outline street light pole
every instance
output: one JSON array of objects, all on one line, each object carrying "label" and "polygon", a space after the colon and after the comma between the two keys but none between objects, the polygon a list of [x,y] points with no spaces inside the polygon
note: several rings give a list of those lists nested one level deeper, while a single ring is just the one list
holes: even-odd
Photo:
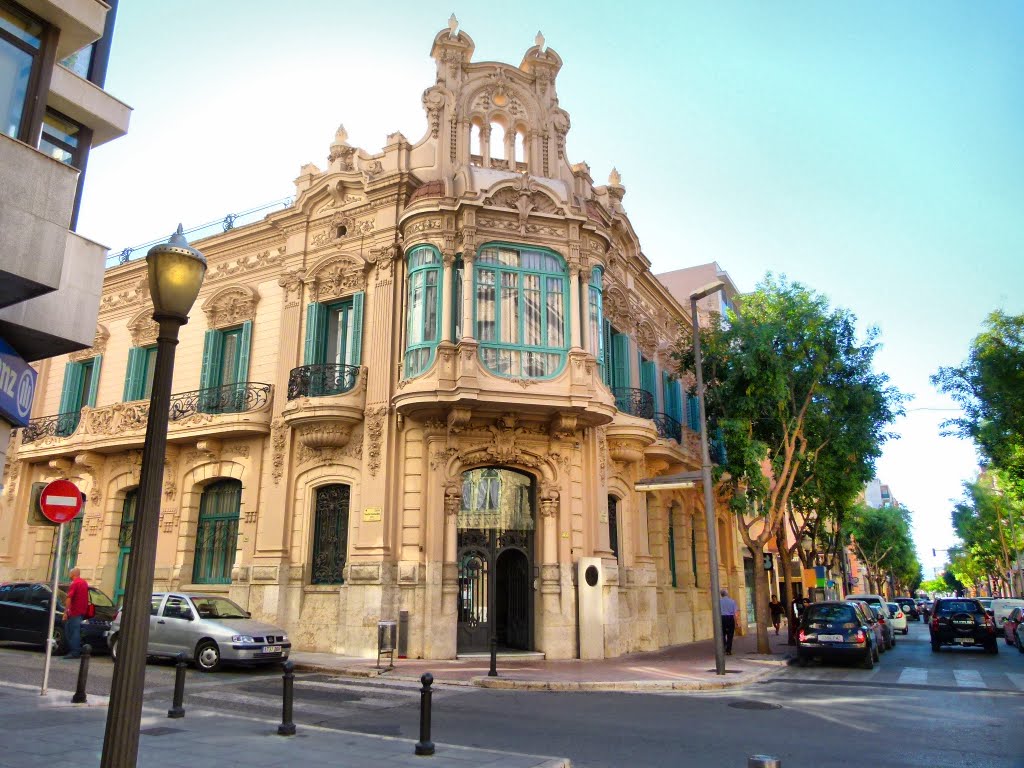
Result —
[{"label": "street light pole", "polygon": [[708,441],[705,400],[705,389],[702,370],[702,360],[697,303],[700,300],[723,289],[725,283],[716,281],[691,294],[690,299],[694,346],[697,392],[699,407],[701,454],[702,462],[702,480],[704,499],[706,534],[709,556],[710,584],[715,652],[716,674],[722,675],[726,674],[725,663],[725,655],[721,607],[716,515],[714,505],[710,457]]},{"label": "street light pole", "polygon": [[114,666],[100,768],[136,768],[149,630],[149,619],[158,532],[158,522],[168,425],[174,359],[180,326],[186,323],[206,271],[206,261],[201,253],[187,244],[180,225],[168,243],[154,246],[147,255],[150,291],[154,306],[153,319],[158,323],[157,352],[142,460],[136,517],[133,531],[117,645],[117,660]]}]

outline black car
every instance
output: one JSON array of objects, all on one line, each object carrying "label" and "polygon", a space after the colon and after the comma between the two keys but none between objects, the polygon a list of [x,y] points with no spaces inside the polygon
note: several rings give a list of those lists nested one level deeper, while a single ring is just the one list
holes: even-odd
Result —
[{"label": "black car", "polygon": [[832,659],[839,658],[858,660],[865,669],[872,669],[878,653],[875,647],[875,633],[866,623],[867,619],[851,604],[846,602],[830,601],[811,604],[804,610],[798,634],[797,662],[801,666],[806,666],[812,658]]},{"label": "black car", "polygon": [[915,599],[910,597],[897,597],[891,601],[897,603],[909,621],[919,621],[919,615]]},{"label": "black car", "polygon": [[[13,582],[0,585],[0,640],[15,641],[44,645],[48,626],[51,595],[51,585],[40,582]],[[83,621],[81,631],[82,644],[88,643],[94,651],[107,649],[106,634],[117,611],[111,599],[99,589],[90,587],[90,600],[95,607],[95,617]],[[55,654],[62,655],[68,651],[62,624],[62,616],[65,606],[67,583],[59,586],[54,630]]]},{"label": "black car", "polygon": [[938,652],[943,645],[982,647],[989,653],[998,654],[997,634],[995,622],[978,600],[969,598],[937,598],[932,608],[932,618],[929,626],[932,652]]}]

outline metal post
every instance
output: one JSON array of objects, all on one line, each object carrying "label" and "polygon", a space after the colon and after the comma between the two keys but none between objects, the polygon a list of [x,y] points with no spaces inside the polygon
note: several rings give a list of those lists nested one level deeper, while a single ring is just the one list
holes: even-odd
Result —
[{"label": "metal post", "polygon": [[63,545],[65,524],[58,524],[58,538],[50,605],[48,621],[48,632],[45,651],[44,672],[40,695],[46,695],[48,691],[48,680],[51,660],[54,643],[53,638],[55,623],[59,574]]},{"label": "metal post", "polygon": [[433,682],[433,675],[425,672],[421,677],[422,686],[420,708],[420,740],[416,743],[414,751],[416,755],[426,756],[433,755],[435,751],[434,743],[430,740],[432,695],[431,686]]},{"label": "metal post", "polygon": [[183,652],[178,652],[176,660],[175,680],[172,707],[167,714],[168,718],[177,719],[185,717],[185,711],[183,707],[183,697],[187,664],[186,659],[186,654]]},{"label": "metal post", "polygon": [[81,648],[80,664],[75,692],[72,698],[72,704],[87,703],[87,695],[86,690],[90,659],[91,655],[91,644],[84,644]]},{"label": "metal post", "polygon": [[490,666],[488,674],[489,677],[497,677],[498,675],[496,668],[497,642],[496,637],[492,636],[490,640]]},{"label": "metal post", "polygon": [[187,318],[153,314],[159,325],[154,379],[142,457],[137,509],[132,538],[118,641],[118,659],[114,667],[100,768],[136,768],[149,630],[149,619],[155,564],[165,451],[167,436],[173,367],[179,329]]},{"label": "metal post", "polygon": [[296,734],[296,729],[293,719],[293,704],[294,662],[289,660],[284,663],[283,688],[282,722],[278,727],[278,734],[284,736],[290,736]]},{"label": "metal post", "polygon": [[726,672],[724,643],[720,597],[720,583],[718,557],[717,528],[714,506],[711,467],[708,442],[705,401],[705,390],[702,369],[702,359],[697,304],[697,298],[691,298],[691,309],[694,343],[696,377],[699,408],[702,467],[702,479],[704,498],[706,532],[709,554],[710,585],[713,621],[716,673],[723,676]]}]

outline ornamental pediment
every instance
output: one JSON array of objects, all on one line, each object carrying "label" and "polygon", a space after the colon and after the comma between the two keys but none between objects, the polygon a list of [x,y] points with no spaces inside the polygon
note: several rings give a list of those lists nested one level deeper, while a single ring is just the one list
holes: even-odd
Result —
[{"label": "ornamental pediment", "polygon": [[367,273],[371,264],[362,258],[346,254],[326,257],[311,269],[303,281],[309,290],[310,300],[314,302],[320,302],[365,290],[367,282]]},{"label": "ornamental pediment", "polygon": [[237,284],[220,289],[210,296],[202,305],[202,310],[206,315],[209,328],[214,329],[225,328],[255,319],[256,307],[260,299],[258,292],[252,286]]}]

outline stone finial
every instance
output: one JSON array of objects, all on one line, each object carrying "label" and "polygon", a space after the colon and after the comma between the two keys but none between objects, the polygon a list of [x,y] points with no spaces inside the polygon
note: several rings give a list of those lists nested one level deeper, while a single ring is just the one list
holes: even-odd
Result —
[{"label": "stone finial", "polygon": [[541,31],[538,31],[535,40],[535,45],[539,48],[543,50],[545,43],[545,39]]},{"label": "stone finial", "polygon": [[343,124],[340,124],[336,132],[335,137],[335,143],[340,144],[346,144],[348,139],[348,134]]},{"label": "stone finial", "polygon": [[457,37],[457,32],[459,24],[456,14],[452,13],[448,21],[449,33],[450,37],[454,38]]},{"label": "stone finial", "polygon": [[621,175],[614,166],[609,175],[608,179],[608,183],[613,186],[621,186]]}]

